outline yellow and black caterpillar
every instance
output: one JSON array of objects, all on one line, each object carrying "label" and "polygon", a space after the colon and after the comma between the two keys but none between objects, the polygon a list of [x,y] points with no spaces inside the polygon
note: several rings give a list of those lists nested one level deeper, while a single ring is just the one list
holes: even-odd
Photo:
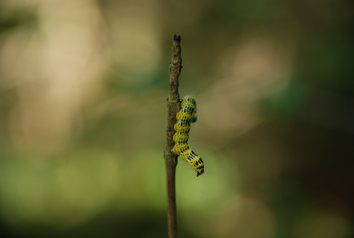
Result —
[{"label": "yellow and black caterpillar", "polygon": [[197,121],[197,107],[195,98],[190,96],[185,96],[182,102],[181,109],[176,115],[177,123],[173,126],[176,132],[173,137],[175,144],[172,150],[173,153],[180,156],[184,160],[190,164],[193,169],[197,172],[197,176],[203,174],[204,170],[204,164],[203,160],[190,149],[188,143],[189,136],[188,134],[191,128],[190,124]]}]

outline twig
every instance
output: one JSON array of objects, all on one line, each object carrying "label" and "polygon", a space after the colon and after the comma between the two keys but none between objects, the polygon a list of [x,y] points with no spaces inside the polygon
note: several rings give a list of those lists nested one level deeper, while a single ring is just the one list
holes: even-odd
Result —
[{"label": "twig", "polygon": [[165,162],[166,168],[167,188],[168,206],[168,216],[169,238],[177,238],[177,226],[176,205],[175,182],[175,174],[177,163],[178,156],[171,153],[171,150],[174,146],[173,136],[175,132],[174,129],[174,125],[176,122],[176,115],[180,108],[180,102],[178,89],[179,85],[178,80],[182,67],[181,50],[180,43],[181,39],[180,35],[174,35],[174,40],[172,50],[173,55],[172,56],[171,63],[169,68],[170,72],[169,90],[168,105],[168,123],[167,127],[166,136],[167,141],[166,146],[164,153]]}]

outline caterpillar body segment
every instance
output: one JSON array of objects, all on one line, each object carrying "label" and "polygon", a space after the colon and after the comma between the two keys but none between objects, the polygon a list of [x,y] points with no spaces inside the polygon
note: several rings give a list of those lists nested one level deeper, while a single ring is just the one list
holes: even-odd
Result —
[{"label": "caterpillar body segment", "polygon": [[180,122],[177,122],[174,127],[174,128],[176,132],[180,132],[188,134],[190,130],[190,126],[185,126],[178,123]]},{"label": "caterpillar body segment", "polygon": [[192,168],[197,172],[197,176],[203,174],[204,170],[204,165],[203,161],[200,156],[196,155],[191,149],[186,149],[188,150],[182,151],[184,152],[180,154],[180,157],[184,160],[189,163]]},{"label": "caterpillar body segment", "polygon": [[173,135],[173,140],[177,143],[176,141],[178,141],[178,144],[185,144],[187,143],[189,138],[187,134],[182,132],[176,132],[174,136]]},{"label": "caterpillar body segment", "polygon": [[175,142],[175,145],[173,149],[172,150],[173,153],[177,155],[180,155],[182,151],[185,151],[189,149],[189,147],[188,143],[183,143],[185,142],[177,141],[179,142]]},{"label": "caterpillar body segment", "polygon": [[172,150],[173,153],[180,156],[184,160],[190,164],[193,169],[197,172],[197,176],[203,174],[204,170],[204,164],[202,159],[190,149],[188,143],[189,135],[188,135],[191,127],[191,123],[196,122],[198,117],[197,114],[197,107],[195,98],[190,96],[185,96],[182,102],[181,109],[176,116],[177,122],[174,127],[176,132],[173,137],[175,144],[174,148]]}]

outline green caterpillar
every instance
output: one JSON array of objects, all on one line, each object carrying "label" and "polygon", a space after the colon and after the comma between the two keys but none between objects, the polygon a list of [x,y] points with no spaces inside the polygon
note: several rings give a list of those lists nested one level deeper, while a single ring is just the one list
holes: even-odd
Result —
[{"label": "green caterpillar", "polygon": [[173,137],[175,144],[172,150],[173,153],[180,156],[183,160],[189,163],[192,168],[196,171],[198,176],[204,173],[204,163],[200,156],[194,153],[189,147],[188,142],[189,136],[188,134],[191,128],[190,124],[197,121],[197,110],[196,101],[194,97],[189,96],[185,96],[182,102],[181,109],[176,115],[177,123],[173,126],[176,132]]}]

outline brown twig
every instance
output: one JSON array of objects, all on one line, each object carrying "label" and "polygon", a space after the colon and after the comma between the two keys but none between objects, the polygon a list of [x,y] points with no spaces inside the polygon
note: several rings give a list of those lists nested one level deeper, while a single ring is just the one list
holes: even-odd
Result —
[{"label": "brown twig", "polygon": [[168,216],[169,238],[177,238],[177,224],[176,205],[175,182],[175,174],[177,163],[178,156],[173,154],[171,150],[174,146],[173,136],[175,132],[174,129],[174,125],[176,122],[176,115],[180,108],[180,102],[178,89],[179,85],[178,80],[182,67],[181,50],[180,43],[181,39],[180,35],[174,35],[174,40],[172,50],[173,55],[172,56],[171,63],[169,68],[170,72],[169,90],[168,105],[168,123],[167,127],[166,136],[167,141],[166,146],[164,153],[165,162],[166,168],[167,188],[168,206]]}]

